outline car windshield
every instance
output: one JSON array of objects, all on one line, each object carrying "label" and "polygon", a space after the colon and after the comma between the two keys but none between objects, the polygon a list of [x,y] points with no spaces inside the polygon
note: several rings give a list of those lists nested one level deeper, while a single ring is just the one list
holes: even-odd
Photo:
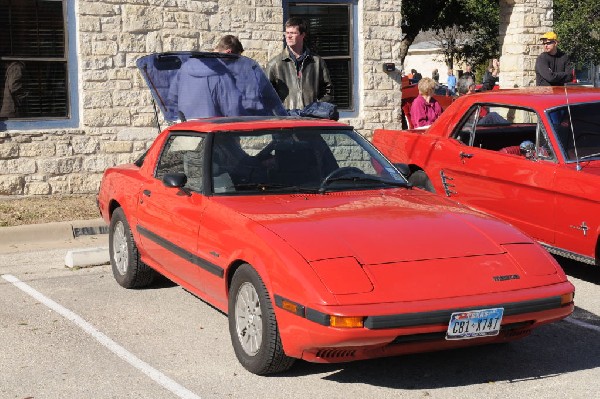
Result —
[{"label": "car windshield", "polygon": [[250,58],[230,54],[197,52],[170,53],[152,54],[138,59],[137,65],[156,102],[165,119],[170,122],[200,118],[228,116],[285,116],[287,113],[276,92],[259,65]]},{"label": "car windshield", "polygon": [[212,149],[212,173],[213,191],[217,194],[247,194],[251,193],[270,194],[289,192],[322,193],[329,191],[388,188],[389,187],[406,186],[406,180],[370,143],[357,133],[350,129],[294,128],[295,129],[246,133],[221,132],[215,134]]},{"label": "car windshield", "polygon": [[577,157],[581,160],[596,160],[600,159],[600,102],[595,103],[577,104],[566,107],[562,107],[552,110],[548,114],[552,127],[559,142],[564,156],[567,161],[576,161]]}]

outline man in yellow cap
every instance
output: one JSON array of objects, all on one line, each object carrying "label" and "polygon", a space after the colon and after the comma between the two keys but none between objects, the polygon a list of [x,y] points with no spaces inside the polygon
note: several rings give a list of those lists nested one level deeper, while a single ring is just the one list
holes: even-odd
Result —
[{"label": "man in yellow cap", "polygon": [[562,51],[558,49],[558,36],[553,32],[546,32],[540,39],[544,51],[537,58],[535,67],[536,77],[536,82],[537,86],[561,86],[566,83],[570,82],[573,78],[572,73],[572,69],[568,55]]}]

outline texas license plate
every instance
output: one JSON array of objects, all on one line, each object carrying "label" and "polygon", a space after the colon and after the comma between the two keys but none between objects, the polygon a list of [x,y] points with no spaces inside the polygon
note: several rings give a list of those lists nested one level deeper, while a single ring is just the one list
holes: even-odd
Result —
[{"label": "texas license plate", "polygon": [[448,327],[446,337],[447,340],[452,340],[469,339],[488,336],[494,336],[499,334],[503,312],[503,308],[493,308],[491,309],[484,309],[452,313]]}]

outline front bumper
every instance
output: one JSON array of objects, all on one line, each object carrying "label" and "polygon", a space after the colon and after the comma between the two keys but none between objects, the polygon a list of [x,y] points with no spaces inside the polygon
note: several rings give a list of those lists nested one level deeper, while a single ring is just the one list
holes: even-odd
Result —
[{"label": "front bumper", "polygon": [[[561,304],[561,295],[574,292],[574,288],[570,282],[548,286],[501,293],[470,296],[450,299],[397,303],[387,303],[351,306],[325,306],[318,309],[304,308],[306,317],[286,311],[276,306],[276,312],[286,355],[314,362],[341,362],[387,356],[447,349],[515,340],[527,336],[534,328],[563,319],[573,312],[574,303]],[[497,336],[451,341],[445,339],[451,312],[489,308],[504,307],[501,331]],[[328,315],[353,316],[364,316],[364,328],[335,328],[328,326]]]}]

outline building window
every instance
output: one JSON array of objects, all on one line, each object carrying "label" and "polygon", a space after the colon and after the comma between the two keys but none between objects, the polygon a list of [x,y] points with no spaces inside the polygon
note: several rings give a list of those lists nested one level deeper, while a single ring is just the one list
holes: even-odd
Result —
[{"label": "building window", "polygon": [[66,19],[67,13],[66,0],[0,0],[0,81],[1,99],[0,119],[29,121],[55,119],[65,119],[70,117],[69,94],[69,75]]},{"label": "building window", "polygon": [[354,111],[353,74],[354,65],[353,54],[353,40],[354,36],[353,27],[353,7],[352,2],[344,1],[335,1],[330,3],[323,1],[317,2],[288,2],[288,17],[300,17],[307,21],[309,28],[309,47],[325,60],[330,73],[334,88],[334,102],[341,111]]}]

